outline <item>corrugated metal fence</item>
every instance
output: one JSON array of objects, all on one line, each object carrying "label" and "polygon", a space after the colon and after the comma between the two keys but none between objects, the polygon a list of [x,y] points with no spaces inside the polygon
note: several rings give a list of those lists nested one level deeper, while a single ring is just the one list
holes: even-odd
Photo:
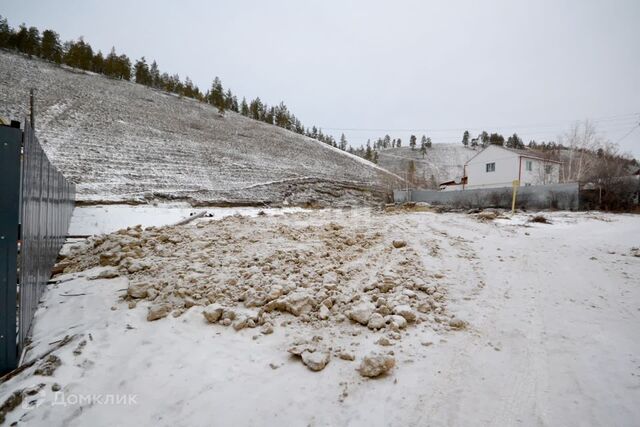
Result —
[{"label": "corrugated metal fence", "polygon": [[[0,189],[2,212],[0,219],[0,240],[0,287],[0,373],[16,367],[19,355],[26,344],[32,320],[58,254],[66,236],[75,201],[75,186],[64,177],[50,162],[38,141],[28,121],[24,133],[17,129],[4,126],[0,127],[0,145],[3,149],[0,164],[0,181],[4,183]],[[21,239],[19,259],[17,255],[19,238]],[[22,236],[17,235],[20,227]]]},{"label": "corrugated metal fence", "polygon": [[[512,188],[487,188],[458,191],[412,190],[394,190],[394,201],[399,203],[408,201],[419,202],[425,202],[436,205],[442,205],[461,208],[483,208],[492,207],[511,208],[512,198]],[[565,184],[556,184],[532,186],[522,186],[518,188],[516,203],[517,208],[538,209],[556,209],[579,210],[579,183],[567,183]]]}]

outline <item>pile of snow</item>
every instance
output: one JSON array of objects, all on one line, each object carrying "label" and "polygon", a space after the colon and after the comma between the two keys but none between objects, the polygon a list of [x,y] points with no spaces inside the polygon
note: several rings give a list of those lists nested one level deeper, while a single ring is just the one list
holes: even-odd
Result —
[{"label": "pile of snow", "polygon": [[111,79],[90,73],[66,69],[44,61],[0,51],[0,92],[2,96],[0,116],[20,120],[28,113],[28,88],[36,88],[36,133],[53,163],[76,184],[78,200],[93,202],[106,201],[186,200],[193,203],[238,205],[243,204],[351,204],[355,201],[368,202],[378,199],[398,182],[398,177],[370,163],[301,135],[230,112],[220,115],[214,107],[191,99],[183,98],[130,82]]},{"label": "pile of snow", "polygon": [[[278,326],[308,329],[329,328],[344,321],[385,335],[381,346],[401,339],[403,330],[425,322],[435,330],[459,329],[459,324],[446,311],[446,290],[436,284],[437,279],[423,268],[418,251],[406,242],[353,221],[340,225],[328,217],[310,224],[311,213],[285,214],[287,221],[265,215],[252,218],[235,215],[216,221],[202,219],[185,226],[151,227],[130,227],[114,233],[92,237],[65,250],[66,257],[55,268],[67,274],[83,272],[89,279],[127,277],[127,289],[122,298],[131,310],[141,304],[147,311],[147,320],[154,321],[169,316],[178,317],[196,306],[207,322],[231,327],[237,331],[247,328],[258,328],[262,334],[271,334]],[[289,351],[299,356],[313,370],[322,369],[328,361],[329,352],[314,345]],[[342,350],[336,350],[335,355],[340,356]]]}]

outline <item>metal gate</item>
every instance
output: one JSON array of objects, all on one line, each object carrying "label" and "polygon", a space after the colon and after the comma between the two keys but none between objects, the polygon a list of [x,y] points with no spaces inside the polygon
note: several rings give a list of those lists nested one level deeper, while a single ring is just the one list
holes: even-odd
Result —
[{"label": "metal gate", "polygon": [[0,126],[0,203],[0,373],[17,367],[18,357],[27,343],[32,320],[58,254],[66,236],[75,201],[75,186],[62,175],[50,162],[38,141],[29,122],[22,133],[19,128]]}]

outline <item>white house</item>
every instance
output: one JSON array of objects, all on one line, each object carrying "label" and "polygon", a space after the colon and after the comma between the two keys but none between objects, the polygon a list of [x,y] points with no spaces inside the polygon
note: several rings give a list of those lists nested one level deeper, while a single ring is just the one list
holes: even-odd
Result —
[{"label": "white house", "polygon": [[511,187],[514,180],[519,180],[522,186],[558,183],[560,178],[560,168],[561,162],[545,158],[542,153],[531,150],[514,149],[496,145],[490,145],[468,160],[464,167],[464,175],[462,189]]}]

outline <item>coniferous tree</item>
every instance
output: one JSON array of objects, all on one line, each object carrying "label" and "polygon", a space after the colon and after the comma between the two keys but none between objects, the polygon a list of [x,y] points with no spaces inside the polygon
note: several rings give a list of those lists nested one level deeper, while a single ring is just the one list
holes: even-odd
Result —
[{"label": "coniferous tree", "polygon": [[425,144],[427,148],[431,148],[432,146],[432,141],[430,137],[427,137],[426,140]]},{"label": "coniferous tree", "polygon": [[372,151],[370,141],[371,140],[367,140],[364,158],[367,160],[371,161],[373,159],[372,155]]},{"label": "coniferous tree", "polygon": [[409,144],[411,148],[411,150],[414,150],[416,146],[417,139],[415,135],[411,135],[410,138],[410,142]]},{"label": "coniferous tree", "polygon": [[218,108],[218,113],[223,113],[225,110],[225,97],[223,87],[220,78],[216,76],[213,81],[211,88],[209,92],[209,97],[208,102]]},{"label": "coniferous tree", "polygon": [[136,83],[138,83],[147,86],[151,86],[153,82],[149,68],[147,64],[144,55],[135,63],[134,68],[134,74]]},{"label": "coniferous tree", "polygon": [[40,49],[41,39],[39,31],[37,28],[32,26],[27,30],[27,34],[25,47],[24,52],[30,55],[40,55]]},{"label": "coniferous tree", "polygon": [[41,47],[40,52],[40,56],[44,59],[58,63],[61,63],[62,59],[62,47],[59,39],[59,35],[55,31],[51,30],[45,30],[42,34]]},{"label": "coniferous tree", "polygon": [[113,46],[110,52],[105,60],[104,69],[105,75],[115,78],[118,74],[118,57]]},{"label": "coniferous tree", "polygon": [[230,89],[227,89],[227,90],[224,95],[224,100],[225,110],[232,110],[233,104],[233,95]]},{"label": "coniferous tree", "polygon": [[17,50],[21,52],[25,52],[27,44],[28,30],[24,23],[19,26],[18,31],[12,32],[9,42],[9,47]]},{"label": "coniferous tree", "polygon": [[469,130],[465,130],[463,134],[462,143],[466,148],[469,144],[469,141],[470,135],[468,131]]},{"label": "coniferous tree", "polygon": [[289,113],[287,108],[282,101],[277,107],[273,109],[274,118],[275,122],[274,124],[280,127],[288,129],[290,128],[290,120]]},{"label": "coniferous tree", "polygon": [[91,71],[92,71],[96,73],[104,74],[105,70],[105,60],[101,51],[97,52],[92,59],[91,67]]},{"label": "coniferous tree", "polygon": [[151,65],[149,69],[150,76],[151,80],[151,86],[155,88],[160,88],[161,86],[161,78],[159,68],[156,61],[154,60]]},{"label": "coniferous tree", "polygon": [[246,98],[243,97],[240,107],[240,114],[246,117],[248,117],[250,113],[249,108],[249,106],[246,101]]},{"label": "coniferous tree", "polygon": [[391,138],[388,134],[384,136],[383,143],[383,148],[389,148],[391,145]]},{"label": "coniferous tree", "polygon": [[479,136],[480,141],[482,142],[482,146],[485,147],[489,144],[489,135],[486,131],[482,131],[482,132]]},{"label": "coniferous tree", "polygon": [[259,97],[255,98],[257,99],[252,100],[249,106],[249,116],[254,119],[256,120],[260,120],[260,118],[262,110],[262,103]]},{"label": "coniferous tree", "polygon": [[81,36],[76,42],[68,42],[66,46],[66,52],[63,59],[64,63],[72,67],[87,70],[91,70],[91,65],[94,55],[91,47],[87,42],[86,44]]},{"label": "coniferous tree", "polygon": [[13,35],[13,31],[8,24],[8,20],[0,15],[0,47],[5,48],[10,47],[10,41]]},{"label": "coniferous tree", "polygon": [[520,149],[524,148],[524,144],[523,142],[515,132],[512,136],[508,137],[508,138],[505,144],[507,147]]},{"label": "coniferous tree", "polygon": [[401,142],[402,142],[400,138],[399,137],[396,141],[396,146],[397,148],[401,148]]},{"label": "coniferous tree", "polygon": [[344,134],[345,133],[342,133],[340,138],[339,147],[341,150],[345,151],[347,146],[347,140]]},{"label": "coniferous tree", "polygon": [[119,78],[129,81],[131,78],[131,62],[129,58],[125,54],[121,54],[118,59],[119,68],[118,66],[119,74]]},{"label": "coniferous tree", "polygon": [[500,146],[504,145],[504,137],[501,135],[497,133],[492,133],[489,137],[489,143],[495,145],[500,145]]}]

